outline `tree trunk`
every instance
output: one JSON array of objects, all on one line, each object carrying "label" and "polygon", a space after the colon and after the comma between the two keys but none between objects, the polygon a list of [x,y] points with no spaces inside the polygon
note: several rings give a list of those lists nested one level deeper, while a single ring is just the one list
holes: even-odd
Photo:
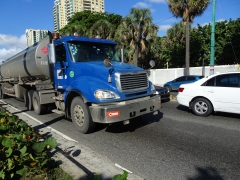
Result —
[{"label": "tree trunk", "polygon": [[189,22],[187,19],[186,26],[186,50],[185,65],[185,75],[189,75],[189,66],[190,52],[189,54],[190,50],[190,45],[188,44],[190,44],[189,29]]},{"label": "tree trunk", "polygon": [[136,43],[135,46],[134,59],[134,65],[136,65],[137,67],[138,63],[138,43]]}]

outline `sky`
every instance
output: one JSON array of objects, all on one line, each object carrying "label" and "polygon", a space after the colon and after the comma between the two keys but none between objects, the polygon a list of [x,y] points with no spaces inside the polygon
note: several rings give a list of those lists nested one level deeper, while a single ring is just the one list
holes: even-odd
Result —
[{"label": "sky", "polygon": [[[53,12],[54,0],[1,0],[0,9],[0,63],[4,60],[27,48],[27,42],[25,34],[26,29],[34,29],[54,31],[53,22]],[[118,14],[124,17],[128,15],[132,7],[141,8],[147,8],[151,10],[151,14],[153,19],[153,23],[159,26],[158,36],[165,36],[168,29],[172,27],[174,23],[180,22],[182,18],[175,18],[169,10],[166,0],[105,0],[105,12]],[[240,0],[216,0],[216,7],[215,18],[216,22],[225,20],[229,21],[230,19],[235,20],[240,17]],[[212,22],[212,0],[210,0],[210,3],[208,7],[201,16],[195,18],[192,27],[196,27],[198,23],[201,27]]]}]

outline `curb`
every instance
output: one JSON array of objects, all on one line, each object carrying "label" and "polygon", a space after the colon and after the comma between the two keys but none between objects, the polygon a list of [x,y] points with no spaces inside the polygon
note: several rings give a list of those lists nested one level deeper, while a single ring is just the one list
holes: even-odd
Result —
[{"label": "curb", "polygon": [[170,94],[170,100],[177,101],[177,97]]}]

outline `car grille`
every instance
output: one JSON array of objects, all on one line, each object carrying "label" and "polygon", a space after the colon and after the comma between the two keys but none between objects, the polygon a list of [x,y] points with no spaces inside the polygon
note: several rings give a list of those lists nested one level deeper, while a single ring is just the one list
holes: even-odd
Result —
[{"label": "car grille", "polygon": [[149,85],[148,80],[147,72],[143,71],[139,71],[141,72],[129,73],[115,73],[115,78],[118,90],[122,92],[127,92],[140,90],[147,89]]}]

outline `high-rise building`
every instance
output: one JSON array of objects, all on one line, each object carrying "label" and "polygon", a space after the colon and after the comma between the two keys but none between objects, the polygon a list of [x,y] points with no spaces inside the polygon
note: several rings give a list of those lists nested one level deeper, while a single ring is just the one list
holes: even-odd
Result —
[{"label": "high-rise building", "polygon": [[79,12],[86,10],[90,10],[94,12],[104,12],[104,0],[55,0],[54,3],[53,11],[54,23],[54,30],[57,31],[62,28],[67,24],[69,19],[74,13]]},{"label": "high-rise building", "polygon": [[48,32],[48,30],[40,30],[30,29],[26,29],[26,32],[25,32],[27,40],[27,45],[28,47],[39,41],[45,37],[47,36]]}]

